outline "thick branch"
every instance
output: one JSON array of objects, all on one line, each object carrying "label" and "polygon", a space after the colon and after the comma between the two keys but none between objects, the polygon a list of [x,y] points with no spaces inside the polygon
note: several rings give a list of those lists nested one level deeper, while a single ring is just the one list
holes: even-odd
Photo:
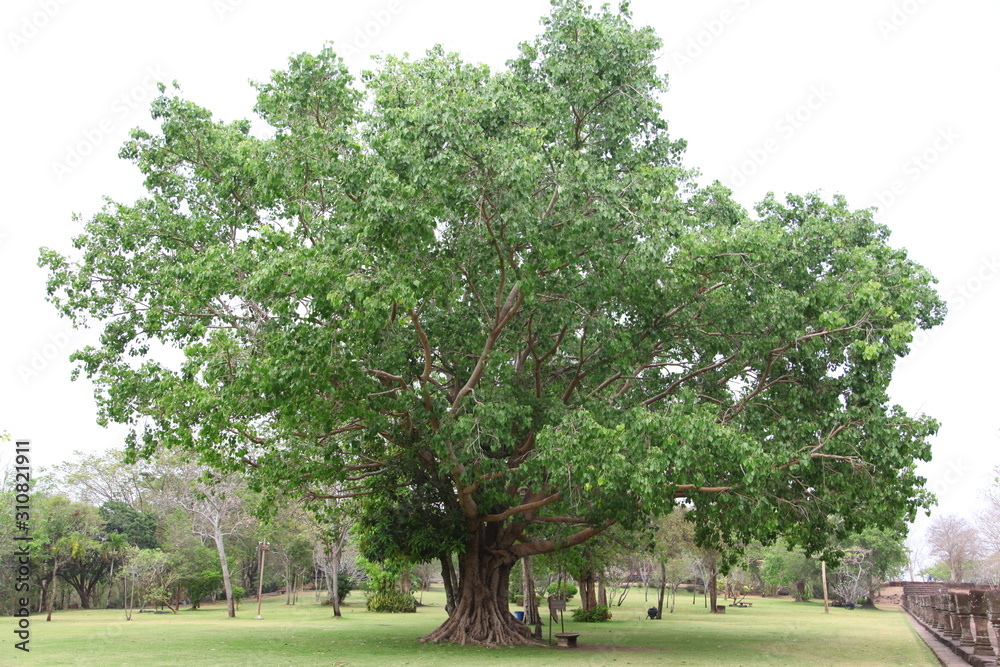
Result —
[{"label": "thick branch", "polygon": [[538,509],[558,500],[562,497],[559,492],[540,500],[524,504],[511,508],[504,512],[499,514],[490,515],[480,518],[484,522],[495,522],[502,521],[516,514]]}]

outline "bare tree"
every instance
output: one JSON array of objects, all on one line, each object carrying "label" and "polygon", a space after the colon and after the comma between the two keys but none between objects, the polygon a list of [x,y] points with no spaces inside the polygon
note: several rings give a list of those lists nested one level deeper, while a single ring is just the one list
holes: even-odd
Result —
[{"label": "bare tree", "polygon": [[838,567],[832,573],[830,587],[844,602],[853,605],[868,591],[868,580],[867,575],[870,564],[871,551],[860,547],[851,547],[846,549]]},{"label": "bare tree", "polygon": [[208,477],[206,468],[189,466],[180,471],[173,493],[173,502],[187,511],[192,520],[193,529],[196,534],[213,542],[218,552],[227,600],[229,617],[235,617],[235,604],[232,582],[225,550],[225,538],[234,535],[240,527],[251,521],[251,516],[246,510],[244,501],[240,494],[246,487],[242,478],[232,475]]},{"label": "bare tree", "polygon": [[60,463],[54,467],[60,486],[75,498],[99,506],[108,501],[120,501],[135,510],[144,511],[149,503],[150,489],[149,480],[155,477],[156,464],[148,461],[142,461],[131,464],[125,462],[125,451],[118,449],[113,449],[101,454],[87,454],[80,451],[73,451],[77,460]]},{"label": "bare tree", "polygon": [[993,483],[982,494],[985,506],[977,518],[977,526],[985,547],[991,555],[1000,554],[1000,464],[994,469],[995,477]]},{"label": "bare tree", "polygon": [[905,546],[907,559],[906,568],[910,581],[916,581],[916,575],[921,572],[924,568],[928,559],[928,546],[911,537],[907,541]]},{"label": "bare tree", "polygon": [[949,514],[937,517],[933,520],[927,534],[928,545],[933,555],[943,560],[948,564],[951,582],[958,583],[963,581],[965,568],[977,555],[979,538],[977,532],[969,522],[963,518]]}]

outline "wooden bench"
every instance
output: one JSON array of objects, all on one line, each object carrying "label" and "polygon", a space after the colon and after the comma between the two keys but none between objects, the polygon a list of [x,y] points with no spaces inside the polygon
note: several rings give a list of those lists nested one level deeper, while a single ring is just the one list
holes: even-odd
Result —
[{"label": "wooden bench", "polygon": [[581,633],[557,633],[553,636],[557,637],[558,646],[570,648],[575,648],[577,645],[577,640]]}]

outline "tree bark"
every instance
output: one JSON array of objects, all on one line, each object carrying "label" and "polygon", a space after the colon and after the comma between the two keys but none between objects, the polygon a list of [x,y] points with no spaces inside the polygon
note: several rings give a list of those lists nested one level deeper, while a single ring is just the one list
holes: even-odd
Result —
[{"label": "tree bark", "polygon": [[496,527],[479,529],[469,537],[459,559],[459,587],[456,607],[447,620],[435,631],[421,638],[425,642],[452,642],[460,644],[499,645],[535,645],[529,626],[517,621],[508,608],[509,574],[517,559],[516,554],[496,543]]},{"label": "tree bark", "polygon": [[76,591],[80,600],[80,608],[88,610],[92,608],[91,603],[92,591],[87,588],[83,583],[75,583],[69,582],[70,584]]},{"label": "tree bark", "polygon": [[711,613],[717,613],[717,567],[714,562],[711,567],[709,581],[707,585],[709,598],[710,610]]},{"label": "tree bark", "polygon": [[584,611],[589,611],[597,604],[597,600],[595,576],[594,571],[590,570],[580,574],[578,581],[581,604]]},{"label": "tree bark", "polygon": [[48,612],[46,621],[51,621],[53,610],[55,593],[56,591],[56,577],[58,564],[58,560],[54,557],[53,562],[53,569],[51,581],[49,587],[49,599]]},{"label": "tree bark", "polygon": [[339,597],[339,581],[340,559],[340,549],[338,544],[331,546],[329,566],[331,570],[332,585],[331,588],[331,599],[333,607],[333,616],[339,618],[342,616],[340,608]]},{"label": "tree bark", "polygon": [[458,604],[458,583],[451,554],[440,557],[442,569],[442,577],[446,594],[446,612],[450,617]]},{"label": "tree bark", "polygon": [[290,561],[286,561],[285,564],[286,597],[286,606],[290,605],[291,603],[292,590],[294,585],[294,576],[291,571]]},{"label": "tree bark", "polygon": [[603,576],[598,579],[598,587],[597,604],[599,605],[608,606],[607,593],[605,582]]},{"label": "tree bark", "polygon": [[806,581],[800,579],[795,582],[796,591],[795,600],[797,602],[804,602],[808,600],[806,593]]},{"label": "tree bark", "polygon": [[660,562],[660,584],[657,601],[657,618],[662,618],[666,585],[666,575],[665,562]]},{"label": "tree bark", "polygon": [[219,525],[216,524],[213,536],[219,557],[227,601],[227,609],[228,617],[233,618],[236,616],[232,582],[224,547],[223,536]]},{"label": "tree bark", "polygon": [[522,590],[525,613],[524,623],[529,626],[533,626],[540,622],[540,617],[534,584],[533,573],[533,556],[528,556],[521,559],[522,569]]}]

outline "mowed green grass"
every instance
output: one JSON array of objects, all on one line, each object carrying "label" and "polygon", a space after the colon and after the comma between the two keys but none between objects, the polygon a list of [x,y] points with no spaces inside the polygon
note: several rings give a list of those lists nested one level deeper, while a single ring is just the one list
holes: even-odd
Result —
[{"label": "mowed green grass", "polygon": [[353,593],[341,619],[331,619],[331,609],[314,604],[312,594],[301,596],[297,606],[284,606],[284,597],[265,597],[262,620],[256,620],[256,602],[244,602],[235,619],[226,618],[224,604],[208,605],[197,611],[182,610],[179,614],[135,614],[132,621],[125,621],[122,611],[59,611],[48,624],[43,615],[31,617],[30,654],[15,650],[14,619],[0,617],[0,665],[91,666],[172,665],[249,666],[334,665],[340,666],[431,665],[750,665],[917,665],[930,667],[937,664],[898,608],[873,611],[833,609],[825,616],[822,602],[795,603],[785,598],[750,598],[753,608],[727,608],[725,615],[708,615],[701,598],[693,606],[690,595],[678,598],[676,612],[660,621],[643,620],[648,603],[639,591],[633,591],[622,607],[614,607],[611,622],[594,624],[572,623],[567,613],[566,631],[581,632],[580,649],[538,648],[495,648],[422,644],[417,638],[438,626],[445,617],[442,591],[424,593],[424,606],[415,614],[371,614],[364,610],[362,593]]}]

